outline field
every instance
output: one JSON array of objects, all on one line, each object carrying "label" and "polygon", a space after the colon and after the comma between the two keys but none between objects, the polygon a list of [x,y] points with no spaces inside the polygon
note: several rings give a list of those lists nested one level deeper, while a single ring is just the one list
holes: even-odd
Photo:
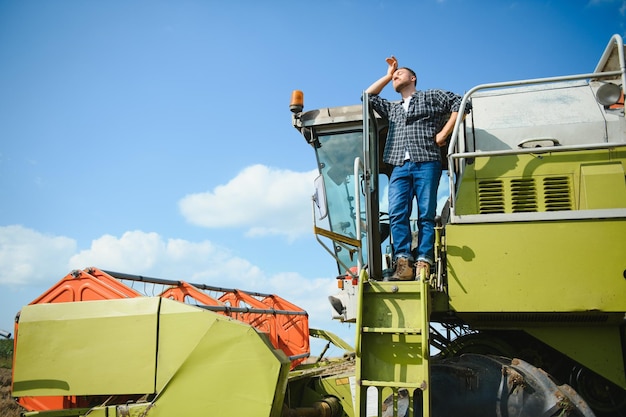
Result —
[{"label": "field", "polygon": [[13,340],[0,339],[0,416],[5,417],[20,417],[20,412],[25,411],[11,398],[11,366],[12,362]]}]

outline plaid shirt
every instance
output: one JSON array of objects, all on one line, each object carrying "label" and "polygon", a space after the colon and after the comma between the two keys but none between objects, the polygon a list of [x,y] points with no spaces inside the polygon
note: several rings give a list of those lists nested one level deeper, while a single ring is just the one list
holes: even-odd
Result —
[{"label": "plaid shirt", "polygon": [[[461,101],[461,97],[453,93],[441,90],[428,90],[424,91],[417,91],[412,95],[407,113],[400,102],[391,102],[377,95],[370,95],[370,101],[374,109],[383,117],[389,120],[389,129],[383,156],[384,162],[397,166],[403,165],[407,150],[411,161],[420,162],[441,160],[440,150],[435,140],[436,135],[449,119],[450,113],[459,111]],[[472,106],[467,105],[467,113]]]}]

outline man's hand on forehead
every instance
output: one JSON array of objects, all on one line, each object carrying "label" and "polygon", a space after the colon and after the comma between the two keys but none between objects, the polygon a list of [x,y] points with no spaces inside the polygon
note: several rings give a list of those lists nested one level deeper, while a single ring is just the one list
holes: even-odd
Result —
[{"label": "man's hand on forehead", "polygon": [[397,68],[397,59],[392,55],[391,57],[387,58],[386,57],[386,62],[390,65],[395,65]]}]

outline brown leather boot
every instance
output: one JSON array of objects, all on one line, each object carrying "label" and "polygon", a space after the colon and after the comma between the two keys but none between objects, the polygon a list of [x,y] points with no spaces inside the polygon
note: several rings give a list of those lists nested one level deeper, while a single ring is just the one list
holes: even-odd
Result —
[{"label": "brown leather boot", "polygon": [[429,279],[430,273],[430,264],[424,261],[419,260],[416,264],[416,276],[418,280],[421,278],[421,270],[424,269],[424,273],[425,279]]},{"label": "brown leather boot", "polygon": [[391,281],[407,281],[414,280],[415,274],[414,275],[413,263],[408,260],[408,259],[403,257],[399,257],[396,261],[396,266],[394,274],[388,279]]}]

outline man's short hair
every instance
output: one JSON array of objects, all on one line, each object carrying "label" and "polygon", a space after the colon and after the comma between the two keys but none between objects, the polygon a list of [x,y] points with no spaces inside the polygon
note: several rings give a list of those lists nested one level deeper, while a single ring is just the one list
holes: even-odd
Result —
[{"label": "man's short hair", "polygon": [[410,68],[406,67],[402,67],[397,69],[403,69],[408,71],[412,76],[416,78],[416,82],[415,83],[417,82],[417,78],[416,73]]}]

